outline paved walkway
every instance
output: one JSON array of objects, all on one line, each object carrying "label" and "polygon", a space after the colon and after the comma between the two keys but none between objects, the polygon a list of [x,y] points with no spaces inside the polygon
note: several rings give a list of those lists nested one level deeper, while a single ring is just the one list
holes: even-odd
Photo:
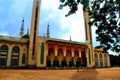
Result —
[{"label": "paved walkway", "polygon": [[0,73],[0,80],[120,80],[120,68],[103,68],[101,69],[80,69],[79,71],[75,70],[8,70],[8,69],[6,70],[2,70],[1,68]]}]

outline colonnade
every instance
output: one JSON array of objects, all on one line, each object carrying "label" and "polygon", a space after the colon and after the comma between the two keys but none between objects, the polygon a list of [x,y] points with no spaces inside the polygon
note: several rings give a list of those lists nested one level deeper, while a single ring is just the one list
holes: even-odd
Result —
[{"label": "colonnade", "polygon": [[53,66],[62,67],[72,67],[83,66],[81,65],[87,66],[87,62],[86,51],[87,50],[85,46],[83,47],[78,46],[64,45],[52,44],[48,44],[47,47],[47,56],[46,54],[47,58],[47,66],[50,67],[55,67]]}]

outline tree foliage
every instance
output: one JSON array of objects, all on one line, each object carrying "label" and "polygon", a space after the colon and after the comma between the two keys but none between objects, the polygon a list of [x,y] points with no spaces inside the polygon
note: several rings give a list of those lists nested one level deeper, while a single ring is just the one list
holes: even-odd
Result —
[{"label": "tree foliage", "polygon": [[[61,9],[66,6],[69,6],[70,10],[66,16],[68,16],[74,13],[78,10],[78,5],[82,3],[83,5],[83,10],[87,7],[91,8],[90,9],[89,16],[90,14],[90,19],[91,19],[89,24],[90,26],[94,26],[97,27],[96,33],[97,35],[96,40],[100,42],[100,46],[97,47],[102,47],[105,51],[110,50],[117,52],[120,52],[120,0],[91,0],[91,1],[87,3],[88,0],[60,0],[61,4],[59,7],[59,9]],[[87,4],[88,4],[90,5],[88,6]]]}]

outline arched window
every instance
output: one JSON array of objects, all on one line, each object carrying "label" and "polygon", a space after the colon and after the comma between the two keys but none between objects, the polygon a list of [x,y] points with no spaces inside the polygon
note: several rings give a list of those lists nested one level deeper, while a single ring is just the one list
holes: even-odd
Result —
[{"label": "arched window", "polygon": [[107,54],[104,54],[104,59],[105,67],[109,66],[108,65]]},{"label": "arched window", "polygon": [[100,67],[103,67],[103,58],[102,54],[99,55],[100,59]]},{"label": "arched window", "polygon": [[98,54],[95,53],[94,57],[95,59],[95,66],[98,67]]},{"label": "arched window", "polygon": [[12,49],[11,64],[11,66],[14,67],[18,67],[19,65],[19,58],[20,48],[18,46],[14,46]]},{"label": "arched window", "polygon": [[0,67],[5,67],[7,63],[7,59],[8,51],[8,46],[6,45],[2,45],[0,48]]}]

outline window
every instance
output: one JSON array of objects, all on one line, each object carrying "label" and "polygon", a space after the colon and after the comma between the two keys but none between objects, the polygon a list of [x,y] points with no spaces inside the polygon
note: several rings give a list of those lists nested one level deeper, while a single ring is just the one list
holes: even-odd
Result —
[{"label": "window", "polygon": [[94,58],[95,56],[95,66],[98,67],[98,54],[95,53]]},{"label": "window", "polygon": [[100,56],[100,67],[103,67],[103,59],[102,54],[98,55]]},{"label": "window", "polygon": [[12,53],[11,62],[11,66],[13,67],[17,67],[19,63],[19,56],[20,48],[18,46],[14,46],[12,49]]},{"label": "window", "polygon": [[2,45],[0,49],[0,67],[5,67],[7,63],[7,58],[8,50],[8,46],[6,45]]}]

